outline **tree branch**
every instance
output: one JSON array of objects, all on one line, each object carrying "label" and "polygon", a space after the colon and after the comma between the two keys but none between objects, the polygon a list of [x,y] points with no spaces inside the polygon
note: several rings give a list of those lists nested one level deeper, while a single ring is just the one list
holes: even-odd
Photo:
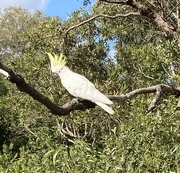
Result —
[{"label": "tree branch", "polygon": [[85,101],[80,101],[76,99],[74,99],[70,102],[69,102],[62,106],[57,105],[57,104],[52,102],[49,98],[40,93],[34,88],[32,87],[27,83],[26,82],[23,77],[17,74],[11,69],[5,66],[0,62],[0,69],[8,73],[8,78],[7,78],[11,83],[15,83],[18,89],[19,90],[29,95],[35,100],[36,100],[46,106],[53,114],[60,115],[66,115],[75,110],[82,110],[82,111],[86,109],[93,108],[95,107],[95,104],[89,101],[83,100]]},{"label": "tree branch", "polygon": [[156,106],[159,100],[160,100],[161,94],[163,90],[162,91],[162,87],[163,86],[159,85],[157,86],[156,87],[156,93],[153,100],[152,101],[148,108],[148,112],[149,111],[153,110]]},{"label": "tree branch", "polygon": [[[20,91],[25,93],[29,95],[35,100],[36,100],[48,108],[53,114],[61,116],[66,115],[75,110],[79,110],[83,111],[87,109],[93,108],[96,106],[95,103],[89,102],[91,101],[83,100],[81,101],[77,99],[73,99],[72,101],[68,102],[62,106],[57,105],[59,104],[54,103],[47,97],[40,93],[34,88],[29,85],[22,76],[21,76],[17,74],[11,69],[7,67],[0,62],[0,69],[1,69],[9,74],[8,75],[7,79],[12,83],[16,84],[17,87]],[[136,97],[141,94],[144,94],[155,93],[154,99],[152,101],[148,109],[148,111],[150,111],[156,107],[157,103],[160,99],[162,91],[163,92],[167,92],[178,97],[180,96],[180,88],[175,89],[172,87],[168,85],[164,84],[160,84],[158,85],[152,86],[150,87],[137,89],[128,93],[120,95],[121,96],[113,95],[106,96],[110,99],[114,101],[126,101],[127,99],[131,99]]]},{"label": "tree branch", "polygon": [[163,15],[163,9],[162,12],[157,12],[145,5],[141,3],[137,2],[135,1],[137,0],[128,0],[124,1],[118,0],[99,0],[102,2],[115,4],[126,5],[131,7],[139,11],[142,16],[146,17],[150,20],[156,23],[156,25],[168,34],[172,36],[174,38],[179,42],[180,42],[180,34],[175,27],[166,20]]},{"label": "tree branch", "polygon": [[100,1],[108,3],[117,4],[119,4],[126,5],[129,0],[100,0]]},{"label": "tree branch", "polygon": [[92,17],[79,23],[80,24],[77,24],[71,27],[65,31],[65,35],[67,38],[67,34],[72,30],[87,23],[92,21],[96,19],[97,18],[102,17],[111,19],[115,19],[121,17],[125,17],[133,15],[140,15],[140,13],[136,12],[129,12],[131,13],[123,14],[117,14],[113,16],[108,15],[104,14],[99,14]]},{"label": "tree branch", "polygon": [[126,101],[126,100],[134,98],[141,94],[147,94],[154,93],[158,94],[156,92],[157,90],[160,91],[159,88],[159,87],[163,89],[162,90],[163,92],[167,92],[173,95],[177,95],[179,91],[180,90],[177,90],[168,85],[164,84],[157,84],[159,85],[152,86],[145,88],[143,88],[137,89],[125,94],[121,94],[120,96],[113,95],[109,95],[108,98],[112,100],[121,101]]}]

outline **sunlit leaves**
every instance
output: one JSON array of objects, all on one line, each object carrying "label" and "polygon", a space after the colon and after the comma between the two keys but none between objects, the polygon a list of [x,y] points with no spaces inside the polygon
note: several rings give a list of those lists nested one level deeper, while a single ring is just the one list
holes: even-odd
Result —
[{"label": "sunlit leaves", "polygon": [[[97,107],[83,112],[75,111],[64,117],[58,117],[52,114],[42,105],[23,93],[19,91],[1,76],[0,81],[0,124],[1,136],[0,172],[123,172],[179,172],[178,160],[180,156],[179,147],[179,111],[176,107],[178,99],[164,95],[156,109],[151,112],[147,113],[147,108],[153,98],[153,94],[139,96],[135,99],[113,104],[116,115],[110,116]],[[61,106],[73,98],[66,91],[61,84],[59,78],[54,78],[49,69],[50,62],[45,52],[64,53],[67,57],[67,65],[75,71],[89,78],[104,94],[123,94],[138,88],[166,82],[166,79],[171,72],[170,67],[174,60],[179,66],[179,46],[175,41],[169,40],[159,33],[154,25],[143,19],[131,17],[112,20],[101,18],[71,30],[65,38],[64,33],[67,29],[87,19],[96,14],[103,13],[111,15],[132,9],[120,6],[97,3],[92,8],[91,14],[86,12],[81,9],[74,12],[67,21],[62,21],[58,17],[54,18],[45,16],[41,13],[30,14],[26,11],[18,8],[6,10],[7,14],[1,17],[3,31],[2,35],[1,52],[8,66],[12,68],[15,72],[23,76],[29,84]],[[59,132],[58,123],[65,130],[77,135],[73,138]],[[109,58],[109,52],[114,51],[113,57]],[[7,33],[14,33],[11,35],[3,35]],[[12,22],[12,27],[8,22]]]}]

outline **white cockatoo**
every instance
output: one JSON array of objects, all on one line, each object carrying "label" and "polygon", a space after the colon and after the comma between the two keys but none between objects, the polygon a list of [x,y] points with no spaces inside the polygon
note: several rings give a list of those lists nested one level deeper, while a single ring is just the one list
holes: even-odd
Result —
[{"label": "white cockatoo", "polygon": [[66,58],[62,55],[64,54],[60,54],[60,56],[56,55],[53,56],[51,53],[47,53],[51,62],[51,69],[52,73],[58,74],[61,80],[62,85],[65,87],[70,94],[77,98],[80,98],[88,100],[95,103],[96,104],[102,108],[107,112],[110,114],[114,114],[114,112],[111,107],[107,106],[112,104],[114,103],[110,100],[103,94],[95,88],[94,84],[91,83],[88,79],[83,76],[73,72],[66,66],[65,67],[66,62]]}]

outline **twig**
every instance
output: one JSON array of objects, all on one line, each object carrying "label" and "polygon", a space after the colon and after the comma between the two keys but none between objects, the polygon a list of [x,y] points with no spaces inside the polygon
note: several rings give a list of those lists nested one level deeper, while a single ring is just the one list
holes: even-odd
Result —
[{"label": "twig", "polygon": [[126,3],[130,0],[101,0],[99,1],[109,3],[116,4],[128,4]]},{"label": "twig", "polygon": [[158,0],[157,1],[158,5],[159,4],[161,11],[162,9],[163,14],[165,14],[165,12],[162,1],[161,2]]},{"label": "twig", "polygon": [[150,76],[146,75],[143,71],[141,66],[138,67],[140,68],[136,69],[147,78],[153,80],[155,79]]},{"label": "twig", "polygon": [[64,130],[64,126],[63,128],[64,124],[63,121],[60,126],[58,119],[57,121],[57,128],[60,134],[70,142],[73,143],[75,143],[73,139],[81,137],[79,135],[74,132],[73,134],[70,130],[69,130],[67,126],[66,126]]},{"label": "twig", "polygon": [[36,137],[38,136],[28,128],[26,124],[24,124],[24,126],[27,130],[28,131],[33,135]]},{"label": "twig", "polygon": [[165,68],[163,64],[162,65],[162,66],[164,70],[169,77],[172,77],[168,72],[166,68]]},{"label": "twig", "polygon": [[154,7],[157,7],[152,3],[154,2],[149,2],[151,1],[147,0],[148,3]]}]

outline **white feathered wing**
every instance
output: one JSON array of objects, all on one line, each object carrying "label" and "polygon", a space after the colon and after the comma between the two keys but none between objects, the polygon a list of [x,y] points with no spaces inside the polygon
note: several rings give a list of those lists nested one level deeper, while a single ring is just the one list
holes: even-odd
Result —
[{"label": "white feathered wing", "polygon": [[85,77],[71,71],[68,67],[64,66],[62,70],[57,74],[60,76],[62,85],[67,89],[69,93],[75,97],[79,97],[80,98],[89,100],[95,103],[103,109],[110,114],[114,114],[114,112],[111,107],[107,106],[112,104],[114,103],[110,100],[108,98],[95,88],[94,84],[93,84],[86,78]]}]

